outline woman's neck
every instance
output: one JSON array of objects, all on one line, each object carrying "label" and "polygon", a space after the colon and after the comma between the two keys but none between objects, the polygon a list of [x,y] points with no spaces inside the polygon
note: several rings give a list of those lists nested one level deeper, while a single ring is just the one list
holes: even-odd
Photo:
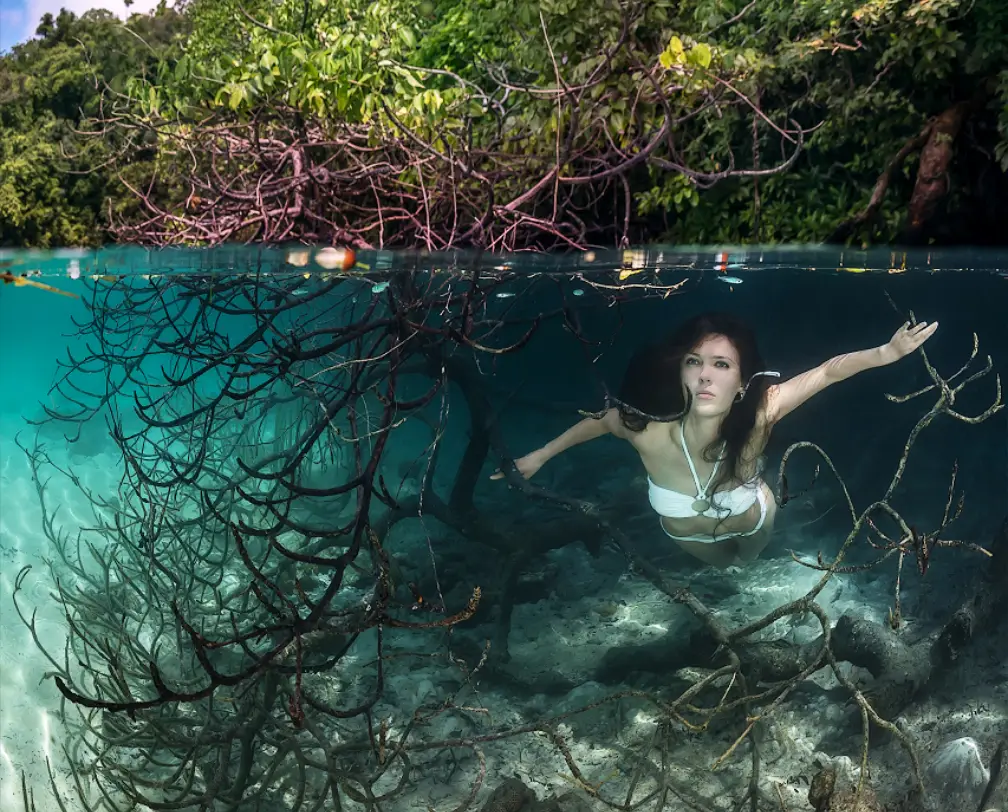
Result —
[{"label": "woman's neck", "polygon": [[717,416],[701,417],[690,411],[683,419],[683,430],[688,445],[696,449],[703,449],[719,438],[723,416]]}]

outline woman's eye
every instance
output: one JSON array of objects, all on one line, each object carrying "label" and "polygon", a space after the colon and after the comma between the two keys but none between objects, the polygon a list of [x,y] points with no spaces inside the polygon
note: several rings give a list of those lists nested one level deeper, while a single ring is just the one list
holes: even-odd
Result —
[{"label": "woman's eye", "polygon": [[699,363],[699,360],[695,358],[688,358],[686,362],[688,366],[689,365],[695,365]]},{"label": "woman's eye", "polygon": [[727,362],[723,361],[719,361],[718,360],[717,365],[722,368],[729,368],[729,364]]}]

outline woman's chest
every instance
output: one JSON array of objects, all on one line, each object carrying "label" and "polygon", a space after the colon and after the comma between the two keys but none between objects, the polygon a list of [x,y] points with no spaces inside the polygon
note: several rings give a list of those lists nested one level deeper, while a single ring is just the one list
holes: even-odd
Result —
[{"label": "woman's chest", "polygon": [[683,450],[670,441],[657,438],[649,438],[650,442],[644,442],[637,445],[637,450],[643,464],[651,480],[662,488],[679,493],[694,495],[701,491],[708,492],[714,481],[723,482],[723,476],[717,476],[724,470],[725,462],[706,458],[705,454],[701,453],[687,457]]}]

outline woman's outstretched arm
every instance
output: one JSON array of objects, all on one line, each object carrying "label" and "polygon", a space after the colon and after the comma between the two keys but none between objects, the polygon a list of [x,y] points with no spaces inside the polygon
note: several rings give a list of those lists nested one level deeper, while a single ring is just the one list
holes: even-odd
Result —
[{"label": "woman's outstretched arm", "polygon": [[831,385],[869,369],[894,363],[919,348],[937,329],[939,323],[922,322],[911,327],[908,321],[900,327],[887,344],[870,349],[838,355],[817,366],[782,383],[769,387],[766,410],[766,419],[771,425],[800,406],[814,395]]},{"label": "woman's outstretched arm", "polygon": [[[611,407],[602,418],[586,418],[580,421],[543,446],[516,460],[515,465],[519,472],[526,478],[533,476],[547,461],[564,451],[576,445],[611,433],[623,438],[627,431],[622,425],[618,411]],[[502,479],[504,474],[498,471],[491,475],[491,479]]]}]

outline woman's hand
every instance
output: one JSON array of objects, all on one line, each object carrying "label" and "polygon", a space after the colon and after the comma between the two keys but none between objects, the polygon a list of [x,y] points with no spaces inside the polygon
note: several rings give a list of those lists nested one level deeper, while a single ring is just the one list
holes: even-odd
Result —
[{"label": "woman's hand", "polygon": [[[546,460],[542,454],[540,449],[515,460],[514,463],[518,471],[524,478],[529,479],[542,467]],[[504,478],[504,473],[499,470],[489,477],[493,480],[498,480]]]},{"label": "woman's hand", "polygon": [[885,363],[892,363],[915,351],[929,338],[934,334],[938,326],[937,322],[931,323],[921,322],[911,327],[909,322],[905,322],[896,332],[888,343],[881,348],[882,355]]}]

